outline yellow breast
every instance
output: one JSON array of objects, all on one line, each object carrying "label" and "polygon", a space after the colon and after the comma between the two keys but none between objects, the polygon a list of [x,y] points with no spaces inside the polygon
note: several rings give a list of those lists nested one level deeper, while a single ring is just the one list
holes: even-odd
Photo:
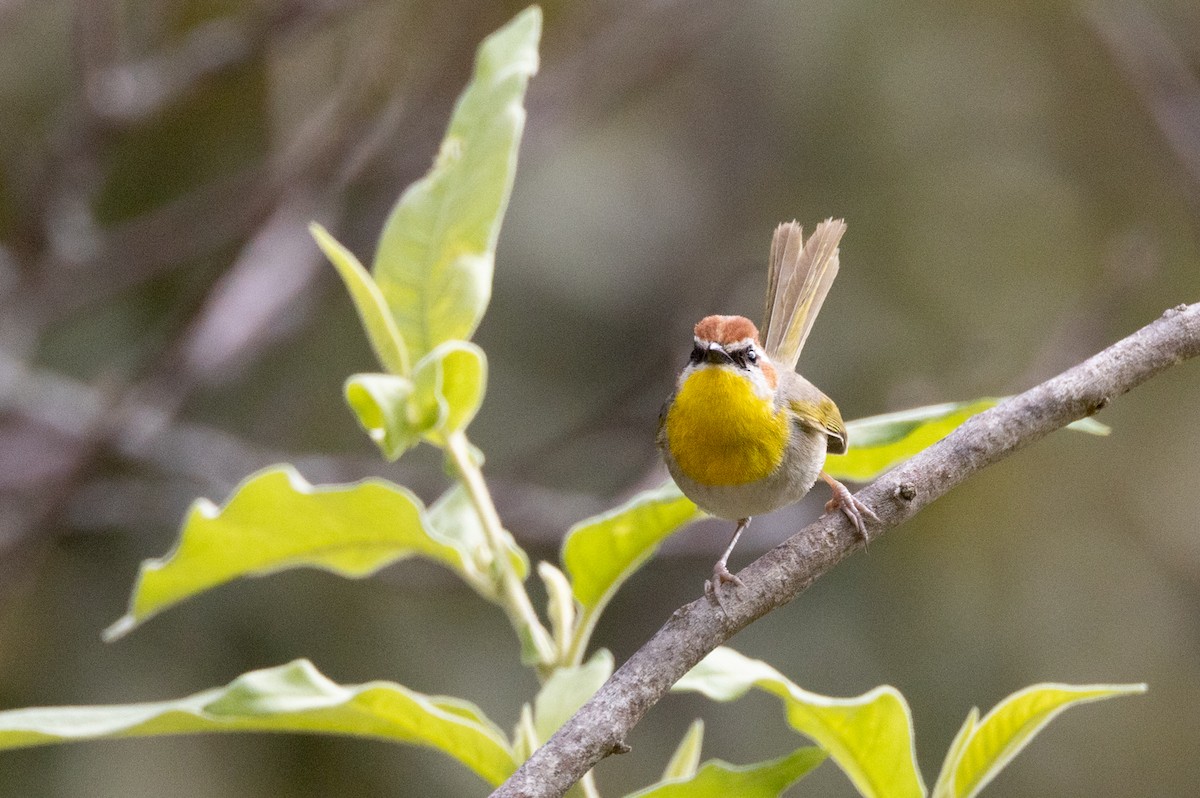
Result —
[{"label": "yellow breast", "polygon": [[757,481],[770,475],[781,464],[790,428],[785,411],[775,409],[772,402],[757,395],[748,379],[727,368],[710,367],[698,369],[687,378],[676,395],[665,420],[667,441],[671,454],[682,471],[691,479],[706,485],[738,485]]}]

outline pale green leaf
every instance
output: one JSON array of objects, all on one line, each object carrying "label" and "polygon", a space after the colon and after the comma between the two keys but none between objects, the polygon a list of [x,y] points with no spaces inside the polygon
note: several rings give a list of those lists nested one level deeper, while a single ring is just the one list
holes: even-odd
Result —
[{"label": "pale green leaf", "polygon": [[426,431],[426,437],[443,448],[449,435],[462,430],[472,421],[482,402],[486,386],[486,358],[482,350],[474,344],[463,341],[448,341],[438,345],[417,364],[415,378],[417,387],[414,399],[422,407],[427,407],[432,403],[437,410],[434,422]]},{"label": "pale green leaf", "polygon": [[356,416],[360,425],[387,458],[393,461],[410,448],[418,443],[428,424],[410,422],[409,414],[415,389],[412,380],[406,377],[387,374],[357,374],[347,380],[345,386],[345,400]]},{"label": "pale green leaf", "polygon": [[[864,482],[872,479],[944,438],[969,418],[1000,403],[1005,398],[983,398],[967,402],[958,402],[927,406],[854,420],[847,423],[847,436],[851,447],[844,455],[828,455],[824,470],[836,479]],[[1069,428],[1096,435],[1108,435],[1109,428],[1093,419],[1085,418],[1070,424]]]},{"label": "pale green leaf", "polygon": [[451,567],[471,580],[472,572],[464,552],[432,531],[421,501],[404,488],[376,478],[351,484],[314,487],[289,465],[270,467],[246,479],[222,508],[205,499],[196,500],[186,518],[175,548],[165,558],[143,561],[128,612],[104,633],[107,640],[115,639],[153,615],[189,597],[243,576],[258,576],[296,567],[316,567],[351,577],[363,577],[401,559],[419,555]]},{"label": "pale green leaf", "polygon": [[1066,428],[1089,434],[1099,436],[1108,436],[1112,431],[1110,427],[1102,423],[1091,417],[1084,417],[1068,424]]},{"label": "pale green leaf", "polygon": [[571,581],[575,597],[585,609],[602,606],[622,583],[655,552],[663,540],[678,529],[703,515],[682,493],[673,482],[668,481],[659,487],[640,493],[618,508],[578,523],[568,531],[563,544],[562,561]]},{"label": "pale green leaf", "polygon": [[[465,567],[472,570],[472,578],[467,580],[475,585],[476,579],[497,589],[492,560],[492,552],[477,511],[471,501],[468,492],[462,483],[457,483],[450,488],[428,509],[428,520],[430,527],[436,535],[459,550]],[[529,557],[507,530],[501,530],[502,538],[508,551],[511,567],[521,580],[525,579],[529,571]],[[489,598],[496,598],[495,592],[487,594]]]},{"label": "pale green leaf", "polygon": [[560,668],[554,671],[538,693],[534,705],[534,722],[539,742],[545,742],[600,688],[613,672],[614,662],[612,654],[604,649],[597,650],[587,663],[579,666]]},{"label": "pale green leaf", "polygon": [[445,340],[468,340],[485,311],[490,295],[496,242],[510,195],[525,116],[523,100],[528,80],[537,71],[541,11],[532,6],[485,40],[479,47],[472,79],[460,97],[431,172],[406,190],[385,223],[372,272],[413,359],[419,359]]},{"label": "pale green leaf", "polygon": [[932,798],[950,798],[953,794],[953,780],[967,744],[978,725],[980,714],[978,708],[974,707],[969,711],[967,718],[951,743],[932,793]]},{"label": "pale green leaf", "polygon": [[404,375],[408,373],[409,365],[407,350],[385,300],[374,280],[353,254],[338,243],[321,225],[313,223],[309,230],[322,250],[341,276],[351,296],[371,345],[384,369],[393,374]]},{"label": "pale green leaf", "polygon": [[743,766],[734,766],[720,760],[709,760],[691,777],[663,781],[645,789],[628,795],[627,798],[747,798],[777,798],[785,790],[826,759],[826,753],[819,748],[799,748],[791,754],[775,760]]},{"label": "pale green leaf", "polygon": [[571,639],[575,626],[576,606],[569,582],[564,574],[556,566],[542,560],[537,567],[538,574],[542,581],[547,593],[547,616],[550,621],[553,639],[557,647],[560,661],[565,663],[569,655]]},{"label": "pale green leaf", "polygon": [[568,661],[579,662],[599,616],[620,585],[651,557],[665,538],[702,514],[694,504],[682,494],[673,482],[669,481],[657,488],[640,493],[618,508],[578,523],[569,530],[564,540],[561,560],[570,579],[573,593],[582,609],[571,645]]},{"label": "pale green leaf", "polygon": [[524,703],[522,707],[518,721],[514,728],[513,737],[513,752],[516,759],[523,762],[531,756],[541,743],[538,739],[533,720],[533,711],[530,703]]},{"label": "pale green leaf", "polygon": [[704,733],[704,721],[700,719],[695,719],[677,747],[663,772],[662,781],[667,781],[690,778],[696,774],[700,762]]},{"label": "pale green leaf", "polygon": [[295,732],[361,736],[434,748],[460,761],[491,785],[499,785],[518,767],[504,735],[473,705],[458,699],[424,695],[393,683],[380,681],[345,687],[330,681],[304,659],[286,665],[247,673],[225,687],[207,690],[181,699],[125,705],[29,708],[0,712],[0,749],[93,739],[141,737],[214,732]]},{"label": "pale green leaf", "polygon": [[890,686],[879,687],[855,698],[846,699],[825,697],[801,689],[765,662],[748,658],[729,648],[716,649],[675,685],[674,690],[699,692],[715,700],[728,701],[741,697],[754,686],[782,699],[789,725],[819,744],[847,775],[861,794],[867,798],[923,798],[925,791],[916,762],[909,708],[900,693]]},{"label": "pale green leaf", "polygon": [[1039,684],[1021,690],[1008,697],[990,711],[971,733],[956,764],[952,779],[953,789],[946,794],[955,798],[969,798],[976,795],[1054,718],[1069,707],[1119,696],[1145,692],[1147,686],[1140,684],[1071,686],[1062,684]]},{"label": "pale green leaf", "polygon": [[346,400],[361,426],[389,460],[395,460],[423,438],[443,448],[449,435],[464,429],[474,417],[483,399],[486,381],[486,357],[480,348],[470,342],[450,341],[438,346],[417,363],[410,378],[386,374],[357,374],[347,380],[345,388]]}]

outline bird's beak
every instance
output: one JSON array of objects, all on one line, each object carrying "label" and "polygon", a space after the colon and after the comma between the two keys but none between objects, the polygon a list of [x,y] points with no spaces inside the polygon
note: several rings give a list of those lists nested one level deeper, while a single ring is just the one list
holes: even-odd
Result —
[{"label": "bird's beak", "polygon": [[734,363],[733,358],[718,344],[714,343],[710,343],[708,349],[704,351],[703,361],[707,363],[717,365]]}]

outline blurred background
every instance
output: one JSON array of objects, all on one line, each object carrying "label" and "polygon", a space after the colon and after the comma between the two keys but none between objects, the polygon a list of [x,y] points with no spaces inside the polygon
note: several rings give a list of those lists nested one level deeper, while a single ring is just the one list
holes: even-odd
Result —
[{"label": "blurred background", "polygon": [[[799,366],[853,418],[922,404],[1017,392],[1079,361],[1180,303],[1200,300],[1200,8],[1193,2],[614,2],[547,3],[541,72],[531,84],[519,175],[499,248],[493,304],[476,338],[490,356],[489,397],[472,429],[507,525],[536,558],[552,558],[568,525],[664,478],[652,441],[657,410],[690,350],[690,325],[710,312],[759,315],[769,237],[778,221],[846,217],[841,273]],[[305,657],[345,684],[381,679],[473,700],[506,729],[535,689],[503,617],[433,565],[408,562],[362,582],[306,571],[235,583],[172,610],[111,646],[98,633],[123,613],[139,561],[167,553],[195,496],[221,500],[254,469],[289,460],[313,483],[383,475],[434,499],[447,483],[428,446],[386,465],[341,402],[342,380],[375,366],[345,292],[305,231],[318,219],[365,260],[399,190],[427,170],[478,41],[521,9],[522,4],[377,0],[0,0],[0,707],[157,700],[224,684],[244,671]],[[1188,363],[1116,401],[1099,416],[1115,430],[1108,439],[1060,432],[970,481],[732,641],[813,691],[849,696],[891,682],[911,701],[920,761],[930,784],[964,715],[1034,682],[1149,682],[1149,694],[1067,712],[988,789],[988,796],[1191,795],[1200,776],[1200,423],[1200,363]],[[0,796],[462,796],[487,794],[477,778],[436,753],[365,741],[277,735],[86,743],[0,753]],[[604,795],[619,795],[653,781],[693,716],[709,721],[704,755],[747,764],[798,746],[774,698],[712,706],[691,696],[664,700],[629,739],[634,752],[597,770]],[[624,659],[701,586],[729,528],[709,521],[679,534],[616,598],[594,640]],[[799,505],[758,520],[734,557],[736,568],[817,516],[826,497],[821,490]],[[853,796],[849,782],[828,763],[788,795]]]}]

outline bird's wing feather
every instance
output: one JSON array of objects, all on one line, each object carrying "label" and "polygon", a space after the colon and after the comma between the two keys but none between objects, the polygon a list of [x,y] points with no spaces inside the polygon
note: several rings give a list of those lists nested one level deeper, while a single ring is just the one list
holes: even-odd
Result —
[{"label": "bird's wing feather", "polygon": [[764,329],[764,347],[769,358],[781,369],[794,370],[800,353],[839,268],[838,244],[847,227],[843,220],[828,219],[819,224],[806,243],[803,239],[802,228],[795,222],[779,224],[772,239]]}]

